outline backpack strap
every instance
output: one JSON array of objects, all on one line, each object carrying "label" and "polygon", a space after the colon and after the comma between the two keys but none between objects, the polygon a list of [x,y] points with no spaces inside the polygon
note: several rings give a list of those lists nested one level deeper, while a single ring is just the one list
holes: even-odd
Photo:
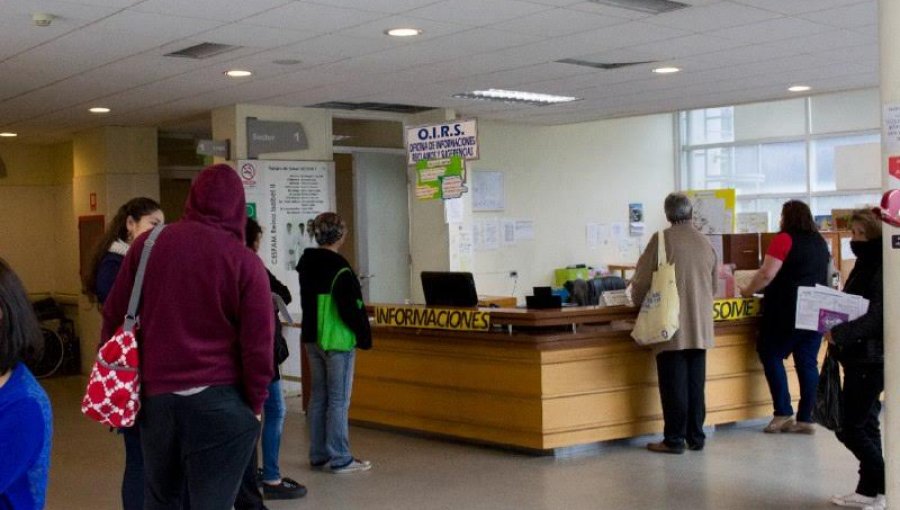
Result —
[{"label": "backpack strap", "polygon": [[129,302],[127,311],[124,322],[123,329],[126,332],[133,332],[138,322],[137,311],[140,301],[143,282],[149,257],[153,247],[161,231],[165,228],[165,223],[155,226],[149,235],[143,247]]}]

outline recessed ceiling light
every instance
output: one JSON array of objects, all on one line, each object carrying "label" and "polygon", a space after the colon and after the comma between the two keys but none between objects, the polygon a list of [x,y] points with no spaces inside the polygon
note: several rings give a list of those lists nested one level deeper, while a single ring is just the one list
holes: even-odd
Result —
[{"label": "recessed ceiling light", "polygon": [[109,113],[111,111],[109,108],[103,107],[93,107],[88,110],[92,113],[99,114]]},{"label": "recessed ceiling light", "polygon": [[253,74],[251,71],[235,69],[231,70],[225,72],[226,75],[233,78],[248,77]]},{"label": "recessed ceiling light", "polygon": [[518,103],[529,104],[538,106],[570,102],[580,100],[579,98],[567,96],[560,96],[547,94],[518,91],[512,91],[497,89],[489,89],[462,93],[453,95],[454,98],[467,99],[497,101],[511,103]]},{"label": "recessed ceiling light", "polygon": [[801,85],[795,85],[788,88],[788,91],[793,92],[803,92],[811,90],[811,86]]},{"label": "recessed ceiling light", "polygon": [[672,67],[671,66],[667,67],[661,67],[653,69],[652,72],[659,74],[670,74],[679,72],[681,69],[676,67]]},{"label": "recessed ceiling light", "polygon": [[407,37],[416,36],[421,34],[424,32],[420,29],[412,28],[394,28],[385,31],[385,34],[390,36],[397,37]]},{"label": "recessed ceiling light", "polygon": [[9,132],[0,132],[0,137],[10,138],[14,137],[17,137],[17,133]]}]

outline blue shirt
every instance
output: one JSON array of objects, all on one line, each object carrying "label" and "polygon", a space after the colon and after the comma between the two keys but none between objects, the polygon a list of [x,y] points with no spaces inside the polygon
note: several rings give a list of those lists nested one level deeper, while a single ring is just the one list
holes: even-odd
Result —
[{"label": "blue shirt", "polygon": [[28,510],[44,508],[49,466],[52,431],[52,416],[49,398],[24,364],[19,363],[13,369],[9,380],[0,389],[0,460],[0,510]]}]

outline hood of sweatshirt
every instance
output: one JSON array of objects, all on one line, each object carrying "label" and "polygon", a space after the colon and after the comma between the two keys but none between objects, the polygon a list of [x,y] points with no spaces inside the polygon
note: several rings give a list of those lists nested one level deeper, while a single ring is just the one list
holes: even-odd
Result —
[{"label": "hood of sweatshirt", "polygon": [[244,230],[246,219],[246,206],[243,185],[235,170],[224,164],[217,164],[206,168],[200,174],[192,186],[185,207],[184,218],[226,230],[236,236],[239,240],[243,240]]}]

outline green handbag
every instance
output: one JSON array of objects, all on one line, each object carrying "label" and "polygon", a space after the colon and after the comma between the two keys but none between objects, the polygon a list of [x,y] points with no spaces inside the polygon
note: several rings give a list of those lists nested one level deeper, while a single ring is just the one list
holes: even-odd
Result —
[{"label": "green handbag", "polygon": [[345,271],[349,272],[351,268],[345,267],[338,271],[332,282],[330,292],[317,295],[317,344],[323,351],[332,351],[347,352],[352,350],[356,344],[356,335],[343,321],[340,316],[333,296],[334,286],[339,276]]}]

